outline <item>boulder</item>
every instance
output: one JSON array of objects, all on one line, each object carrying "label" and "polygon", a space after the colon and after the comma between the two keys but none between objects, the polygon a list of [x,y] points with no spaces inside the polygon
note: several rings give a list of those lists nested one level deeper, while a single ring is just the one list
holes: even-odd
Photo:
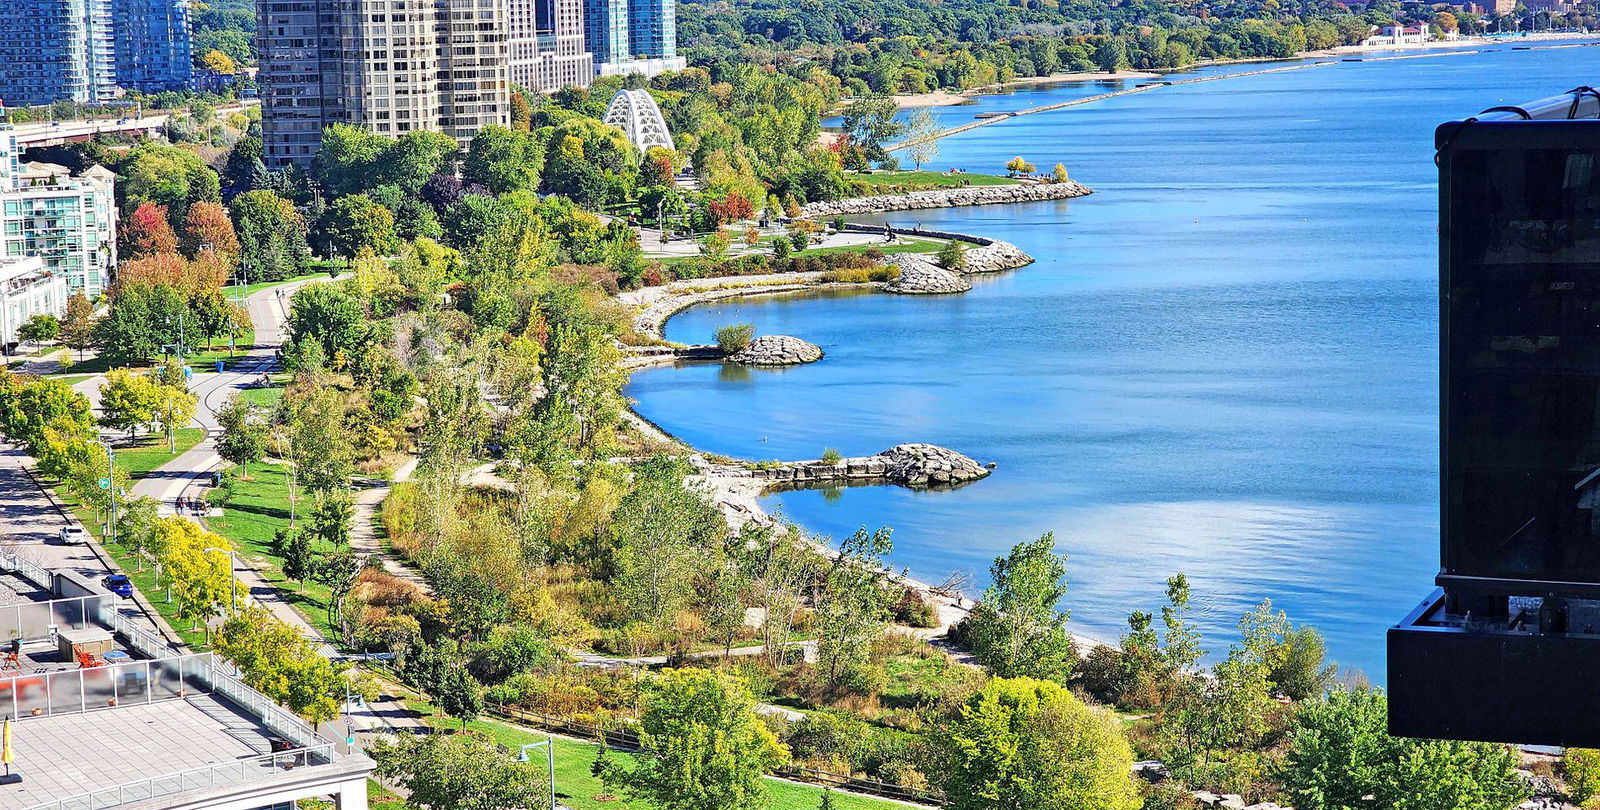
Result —
[{"label": "boulder", "polygon": [[897,294],[944,294],[961,293],[971,290],[971,284],[958,274],[942,268],[921,257],[898,257],[895,262],[900,268],[900,275],[885,286],[884,291]]},{"label": "boulder", "polygon": [[767,366],[779,366],[809,363],[820,359],[824,355],[819,347],[801,339],[784,335],[767,335],[756,338],[744,348],[728,356],[728,361],[744,365]]},{"label": "boulder", "polygon": [[990,470],[969,457],[949,449],[926,443],[899,444],[877,455],[886,463],[885,475],[890,481],[911,487],[954,486],[980,479],[990,474]]}]

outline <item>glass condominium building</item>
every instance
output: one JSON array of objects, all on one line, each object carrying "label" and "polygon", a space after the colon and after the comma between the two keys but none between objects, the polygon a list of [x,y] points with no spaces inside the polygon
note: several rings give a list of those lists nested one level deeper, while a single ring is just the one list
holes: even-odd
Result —
[{"label": "glass condominium building", "polygon": [[643,59],[670,59],[676,56],[676,0],[628,0],[628,19],[630,31],[631,56]]},{"label": "glass condominium building", "polygon": [[0,21],[0,100],[11,106],[44,105],[61,99],[97,105],[113,99],[116,88],[116,63],[113,33],[112,0],[4,0]]},{"label": "glass condominium building", "polygon": [[22,163],[14,132],[9,125],[0,125],[0,260],[34,256],[41,257],[47,270],[63,277],[70,292],[82,292],[92,298],[101,293],[110,282],[111,269],[115,264],[117,211],[114,199],[114,174],[98,164],[75,176],[64,167],[39,163]]},{"label": "glass condominium building", "polygon": [[116,76],[119,86],[148,93],[183,89],[191,83],[192,74],[190,31],[190,0],[113,0],[113,16],[115,31]]}]

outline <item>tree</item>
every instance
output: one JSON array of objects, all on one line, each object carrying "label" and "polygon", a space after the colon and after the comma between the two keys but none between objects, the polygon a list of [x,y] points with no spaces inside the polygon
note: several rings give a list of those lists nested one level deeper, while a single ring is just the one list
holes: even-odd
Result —
[{"label": "tree", "polygon": [[867,161],[882,162],[889,158],[884,145],[900,135],[906,127],[897,120],[898,106],[892,97],[881,95],[857,97],[844,110],[843,126],[850,139],[851,145],[860,149]]},{"label": "tree", "polygon": [[1216,751],[1243,749],[1256,744],[1267,731],[1269,715],[1276,707],[1270,677],[1279,639],[1289,626],[1282,612],[1273,612],[1270,601],[1265,601],[1239,621],[1241,642],[1230,647],[1228,657],[1214,665],[1210,677],[1183,677],[1160,730],[1171,749],[1170,763],[1181,770],[1198,762],[1208,764]]},{"label": "tree", "polygon": [[95,344],[95,321],[93,305],[81,291],[72,294],[68,299],[60,330],[60,338],[63,345],[78,352],[80,363],[84,350]]},{"label": "tree", "polygon": [[497,195],[512,191],[532,191],[538,188],[544,161],[544,142],[528,132],[488,125],[473,138],[462,166],[463,182],[480,185]]},{"label": "tree", "polygon": [[1131,770],[1134,755],[1114,716],[1102,709],[1086,706],[1059,684],[1027,678],[993,678],[959,710],[935,738],[942,751],[942,783],[951,808],[960,810],[1134,810],[1142,804]]},{"label": "tree", "polygon": [[18,336],[21,340],[37,344],[55,340],[61,333],[61,323],[53,314],[45,313],[39,313],[32,316],[19,327]]},{"label": "tree", "polygon": [[313,580],[328,587],[330,592],[327,607],[327,613],[330,624],[338,626],[347,643],[353,638],[353,630],[346,609],[348,598],[355,586],[365,562],[363,557],[356,555],[347,548],[321,555],[314,567]]},{"label": "tree", "polygon": [[155,530],[157,546],[163,550],[158,559],[160,567],[160,583],[169,589],[177,606],[177,616],[191,621],[191,629],[198,629],[200,622],[216,614],[219,606],[230,598],[233,586],[232,559],[228,554],[204,550],[209,547],[227,547],[227,541],[216,535],[205,532],[196,524],[186,519],[176,516],[157,519]]},{"label": "tree", "polygon": [[297,291],[291,301],[287,325],[290,348],[286,353],[292,355],[296,346],[307,341],[319,342],[324,356],[336,368],[341,368],[350,359],[361,356],[374,337],[362,299],[350,286],[342,283],[308,284]]},{"label": "tree", "polygon": [[886,574],[883,559],[892,551],[892,531],[886,526],[870,533],[863,527],[841,543],[837,557],[823,576],[821,593],[817,602],[815,624],[818,640],[818,667],[824,681],[830,688],[869,691],[869,656],[872,642],[881,637],[891,615],[891,594],[885,583]]},{"label": "tree", "polygon": [[107,315],[99,320],[94,327],[95,343],[101,355],[116,362],[130,364],[143,363],[163,351],[163,346],[176,346],[180,333],[180,322],[187,328],[193,325],[184,294],[174,285],[162,284],[141,284],[121,289],[113,299]]},{"label": "tree", "polygon": [[141,142],[120,159],[116,166],[119,176],[116,188],[123,210],[136,210],[143,203],[149,202],[165,208],[169,225],[175,231],[187,217],[190,206],[201,201],[220,202],[220,180],[216,172],[209,168],[197,153],[183,147],[147,140]]},{"label": "tree", "polygon": [[240,668],[245,682],[314,723],[326,722],[338,716],[346,685],[345,679],[321,653],[296,629],[274,618],[263,608],[247,604],[226,621],[215,636],[214,648],[225,658]]},{"label": "tree", "polygon": [[957,240],[952,239],[944,242],[936,255],[936,261],[939,267],[954,272],[963,272],[967,266],[966,248],[964,244]]},{"label": "tree", "polygon": [[148,426],[157,420],[157,408],[164,407],[166,403],[162,388],[148,376],[131,372],[125,369],[118,369],[108,372],[106,382],[100,386],[102,416],[98,422],[105,427],[127,431],[131,439],[139,428]]},{"label": "tree", "polygon": [[1016,156],[1007,162],[1005,166],[1009,175],[1013,176],[1031,174],[1036,170],[1036,167],[1021,156]]},{"label": "tree", "polygon": [[346,547],[349,542],[351,524],[354,514],[353,504],[346,493],[336,492],[320,493],[312,510],[310,534],[333,549]]},{"label": "tree", "polygon": [[464,730],[469,721],[476,719],[482,711],[483,703],[482,687],[463,666],[455,665],[447,668],[434,687],[439,704],[446,714],[460,720]]},{"label": "tree", "polygon": [[1518,757],[1510,747],[1498,744],[1391,737],[1387,732],[1387,700],[1381,691],[1370,689],[1336,690],[1324,698],[1308,702],[1295,713],[1289,735],[1290,744],[1279,775],[1296,808],[1318,810],[1508,810],[1527,798],[1527,788],[1517,774]]},{"label": "tree", "polygon": [[240,260],[252,281],[278,281],[304,273],[309,261],[306,221],[291,202],[266,189],[245,191],[233,199],[229,209],[240,245]]},{"label": "tree", "polygon": [[692,602],[696,574],[704,566],[706,549],[720,549],[727,529],[719,514],[696,493],[684,487],[682,481],[689,468],[679,459],[657,455],[636,467],[634,490],[622,499],[614,513],[610,532],[616,547],[614,587],[629,609],[630,617],[660,630]]},{"label": "tree", "polygon": [[228,265],[239,257],[240,245],[235,229],[226,209],[214,202],[198,202],[191,206],[184,222],[181,244],[186,255],[194,259],[202,250],[211,250]]},{"label": "tree", "polygon": [[378,775],[405,788],[408,803],[427,810],[549,810],[548,788],[542,768],[520,761],[489,738],[475,733],[394,736],[380,739],[369,751],[378,763]]},{"label": "tree", "polygon": [[1063,163],[1058,163],[1053,167],[1051,175],[1052,182],[1059,183],[1065,183],[1069,181],[1069,176],[1066,168]]},{"label": "tree", "polygon": [[755,810],[768,806],[762,775],[788,758],[788,752],[754,712],[754,702],[743,679],[723,672],[696,669],[664,670],[644,685],[638,728],[641,746],[655,756],[639,758],[621,780],[629,792],[663,810],[701,810],[713,807],[723,810]]},{"label": "tree", "polygon": [[301,585],[316,574],[319,558],[313,549],[310,534],[301,527],[281,527],[275,533],[273,542],[274,550],[283,560],[282,568],[286,577],[294,580]]},{"label": "tree", "polygon": [[153,414],[156,422],[161,426],[168,439],[169,452],[175,453],[175,429],[180,425],[186,424],[194,418],[198,405],[198,397],[185,389],[169,385],[158,385],[156,402]]},{"label": "tree", "polygon": [[119,256],[124,261],[177,252],[178,240],[169,222],[166,207],[147,201],[139,204],[124,220],[119,227],[118,234],[120,242]]},{"label": "tree", "polygon": [[609,801],[615,798],[612,792],[611,785],[616,770],[616,765],[610,754],[610,748],[603,731],[598,737],[596,748],[596,755],[590,766],[590,775],[600,782],[601,790],[593,798],[600,801]]},{"label": "tree", "polygon": [[941,126],[929,107],[919,107],[908,115],[904,124],[903,139],[907,145],[906,150],[918,169],[934,160],[939,152],[939,140],[936,136],[941,131]]},{"label": "tree", "polygon": [[1096,47],[1093,56],[1093,62],[1098,69],[1108,73],[1114,73],[1127,69],[1129,65],[1127,46],[1121,38],[1107,36],[1102,38]]},{"label": "tree", "polygon": [[1067,591],[1065,557],[1055,554],[1053,534],[1046,534],[1036,541],[1017,544],[1007,556],[996,558],[990,569],[991,584],[965,622],[961,635],[978,660],[999,677],[1027,676],[1063,683],[1069,677],[1078,653],[1065,626],[1069,615],[1057,607]]},{"label": "tree", "polygon": [[217,413],[217,419],[222,431],[216,442],[218,454],[225,460],[239,467],[243,479],[248,480],[248,465],[264,457],[267,449],[268,430],[267,415],[263,409],[235,393]]},{"label": "tree", "polygon": [[207,52],[202,56],[201,61],[204,67],[222,75],[231,75],[237,72],[236,62],[226,54],[219,50],[214,49]]},{"label": "tree", "polygon": [[364,193],[339,198],[328,210],[323,226],[333,253],[347,258],[353,258],[366,250],[381,256],[391,255],[399,248],[393,213]]},{"label": "tree", "polygon": [[343,398],[338,391],[324,388],[310,393],[301,401],[289,404],[289,434],[292,445],[291,460],[300,483],[311,492],[326,492],[347,487],[354,467],[353,447],[350,435],[344,426],[345,410]]}]

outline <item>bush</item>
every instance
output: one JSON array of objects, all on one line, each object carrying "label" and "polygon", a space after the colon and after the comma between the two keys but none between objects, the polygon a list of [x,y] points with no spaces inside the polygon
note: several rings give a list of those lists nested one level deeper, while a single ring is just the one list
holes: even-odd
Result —
[{"label": "bush", "polygon": [[1575,804],[1586,805],[1590,799],[1600,796],[1600,750],[1572,748],[1567,750],[1562,765],[1569,799]]},{"label": "bush", "polygon": [[755,330],[754,324],[746,323],[728,325],[718,329],[715,334],[715,338],[718,345],[724,352],[731,354],[741,350],[748,346],[754,338]]},{"label": "bush", "polygon": [[955,240],[950,240],[945,243],[937,253],[936,262],[941,268],[952,271],[961,271],[967,267],[966,248],[964,244]]},{"label": "bush", "polygon": [[803,250],[808,246],[810,238],[808,233],[803,230],[795,230],[789,234],[789,239],[793,246],[797,250]]},{"label": "bush", "polygon": [[915,590],[908,588],[903,590],[901,598],[895,605],[894,612],[896,622],[918,628],[932,628],[938,626],[938,613],[936,607]]},{"label": "bush", "polygon": [[780,237],[772,239],[772,255],[779,260],[788,259],[793,250],[793,246],[789,240]]},{"label": "bush", "polygon": [[824,277],[826,281],[838,283],[854,283],[887,282],[899,277],[900,271],[896,265],[885,267],[855,268],[833,270]]},{"label": "bush", "polygon": [[843,458],[841,453],[836,448],[825,448],[820,459],[825,463],[830,464],[837,464]]}]

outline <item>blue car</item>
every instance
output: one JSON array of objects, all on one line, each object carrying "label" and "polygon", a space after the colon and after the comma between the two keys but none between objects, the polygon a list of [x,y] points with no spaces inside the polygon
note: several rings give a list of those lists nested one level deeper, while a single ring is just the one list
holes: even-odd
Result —
[{"label": "blue car", "polygon": [[130,579],[126,575],[118,574],[114,574],[106,577],[102,580],[102,584],[106,589],[120,597],[131,598],[133,591]]}]

